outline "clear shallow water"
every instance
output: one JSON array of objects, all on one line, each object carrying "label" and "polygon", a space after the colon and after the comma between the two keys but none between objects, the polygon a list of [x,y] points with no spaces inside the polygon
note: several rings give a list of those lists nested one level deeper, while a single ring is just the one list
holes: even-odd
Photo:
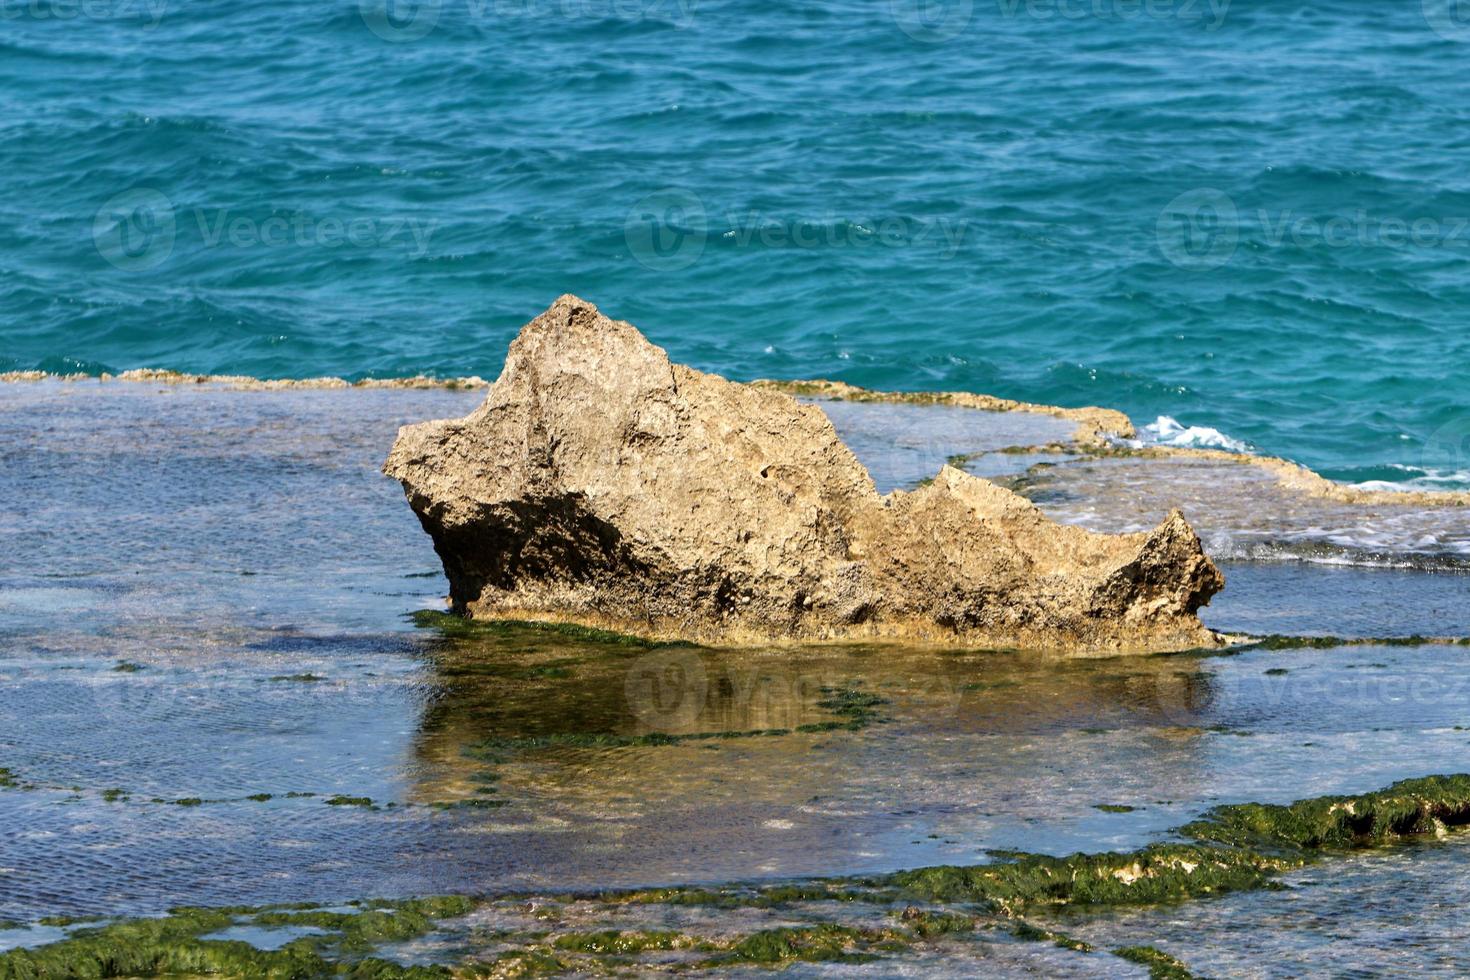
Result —
[{"label": "clear shallow water", "polygon": [[883,388],[958,388],[1049,402],[1116,405],[1144,423],[1164,413],[1354,481],[1470,471],[1470,351],[1464,326],[1470,189],[1464,141],[1469,33],[1445,3],[1267,2],[1130,4],[866,3],[832,0],[780,10],[743,1],[556,4],[418,0],[385,22],[371,2],[114,3],[14,5],[7,10],[0,87],[0,369],[104,370],[144,366],[277,377],[496,373],[512,332],[560,293],[573,290],[642,327],[678,359],[739,378],[825,376]]},{"label": "clear shallow water", "polygon": [[1122,912],[1104,917],[1057,917],[1056,926],[1086,940],[1152,943],[1187,960],[1202,975],[1258,978],[1311,975],[1356,977],[1417,976],[1463,977],[1470,969],[1464,938],[1468,926],[1466,884],[1470,879],[1470,840],[1457,838],[1450,841],[1424,843],[1393,851],[1363,854],[1284,876],[1288,890],[1238,895],[1182,907]]},{"label": "clear shallow water", "polygon": [[[456,638],[409,625],[403,614],[437,605],[444,588],[430,544],[379,463],[399,423],[467,412],[482,395],[431,391],[261,392],[85,383],[0,388],[0,492],[19,505],[0,516],[0,761],[31,789],[0,789],[0,920],[63,913],[148,914],[183,903],[224,904],[781,878],[985,860],[989,847],[1061,852],[1145,845],[1215,803],[1370,790],[1406,776],[1461,770],[1470,735],[1469,647],[1383,646],[1066,662],[1043,656],[840,647],[773,651],[644,650],[519,631]],[[1333,935],[1377,970],[1457,962],[1459,853],[1415,848],[1404,861],[1354,864],[1340,887],[1331,868],[1292,906],[1274,893],[1120,920],[1107,942],[1152,941],[1220,974],[1266,970]],[[1207,615],[1218,628],[1370,635],[1459,632],[1465,576],[1257,561],[1226,566],[1231,583]],[[1050,436],[1051,419],[896,408],[890,418],[833,408],[840,427],[882,480],[903,486],[950,454]],[[992,933],[864,968],[870,974],[1140,976],[1116,959],[1067,953]],[[794,731],[834,720],[832,690],[873,694],[881,722],[856,730]],[[1383,931],[1332,921],[1355,913],[1348,895],[1372,893],[1375,915],[1411,940],[1386,950]],[[589,744],[585,738],[770,731],[786,734],[654,744]],[[467,942],[454,928],[395,954],[410,959]],[[761,928],[795,912],[753,911],[721,928]],[[809,965],[796,975],[831,976],[834,966]],[[12,929],[4,941],[55,938]],[[504,805],[439,809],[471,799]],[[375,809],[329,799],[370,797]]]},{"label": "clear shallow water", "polygon": [[1033,500],[1055,520],[1109,532],[1146,530],[1155,526],[1173,509],[1180,509],[1196,529],[1212,557],[1229,560],[1301,561],[1350,566],[1470,569],[1470,519],[1464,507],[1416,507],[1399,503],[1347,504],[1282,488],[1275,475],[1263,468],[1226,460],[1121,458],[1081,459],[1055,455],[1018,477],[1002,480],[1011,488]]}]

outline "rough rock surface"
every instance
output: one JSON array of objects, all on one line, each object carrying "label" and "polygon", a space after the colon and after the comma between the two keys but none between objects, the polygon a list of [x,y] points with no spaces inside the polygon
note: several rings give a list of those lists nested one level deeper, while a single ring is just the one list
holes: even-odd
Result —
[{"label": "rough rock surface", "polygon": [[1088,650],[1182,648],[1219,642],[1194,614],[1224,582],[1177,511],[1149,534],[1105,535],[1053,523],[1026,499],[949,466],[920,490],[882,495],[820,409],[778,392],[735,383],[676,364],[628,323],[610,320],[584,300],[565,295],[522,330],[484,404],[467,417],[403,427],[384,468],[401,484],[446,567],[454,609],[472,617],[569,621],[651,636],[721,643],[880,638]]}]

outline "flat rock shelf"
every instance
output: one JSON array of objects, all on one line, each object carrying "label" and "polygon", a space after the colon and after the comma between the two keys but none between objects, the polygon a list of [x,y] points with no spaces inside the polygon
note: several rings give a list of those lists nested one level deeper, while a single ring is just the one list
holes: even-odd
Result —
[{"label": "flat rock shelf", "polygon": [[[1180,839],[1177,831],[1218,805],[1367,792],[1403,779],[1461,770],[1470,733],[1469,646],[1413,638],[1470,634],[1470,578],[1445,561],[1348,565],[1240,554],[1221,565],[1228,583],[1202,614],[1224,634],[1295,634],[1207,653],[1077,660],[1011,650],[840,644],[733,649],[658,644],[592,631],[461,620],[446,614],[441,564],[395,484],[377,470],[400,424],[472,412],[483,390],[260,390],[84,381],[0,386],[0,488],[13,503],[0,521],[0,840],[0,947],[41,951],[90,927],[73,917],[154,916],[180,905],[240,908],[175,923],[180,935],[232,937],[264,950],[312,941],[334,956],[374,909],[373,955],[401,965],[551,956],[564,965],[609,942],[651,969],[743,970],[790,962],[792,974],[1144,976],[1154,966],[1110,952],[1152,946],[1205,975],[1268,975],[1274,970],[1464,971],[1466,848],[1457,830],[1282,871],[1277,885],[1161,908],[1024,911],[1026,926],[1096,948],[1092,954],[1016,935],[1016,920],[971,904],[901,898],[892,907],[801,899],[799,890],[754,902],[614,904],[586,897],[618,889],[748,887],[1006,861],[1005,853],[1127,852]],[[952,457],[1019,459],[999,477],[1036,480],[1048,471],[1007,448],[1066,440],[1055,419],[936,406],[830,404],[833,423],[858,458],[900,488]],[[1062,521],[1116,511],[1114,489],[1079,478],[1036,499]],[[449,906],[376,906],[451,893],[490,897],[462,916]],[[696,938],[659,940],[585,939],[585,934],[640,931]],[[1387,524],[1380,551],[1408,553]],[[297,917],[259,905],[310,903]],[[1086,464],[1086,449],[1054,447]]]}]

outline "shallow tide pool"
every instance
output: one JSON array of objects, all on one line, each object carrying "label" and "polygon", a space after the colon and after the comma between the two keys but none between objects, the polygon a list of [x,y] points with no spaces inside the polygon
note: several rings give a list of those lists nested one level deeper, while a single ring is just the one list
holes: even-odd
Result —
[{"label": "shallow tide pool", "polygon": [[[653,645],[523,626],[467,627],[439,615],[444,585],[434,553],[394,484],[376,471],[398,424],[469,411],[481,395],[438,391],[236,391],[87,383],[0,387],[0,492],[15,503],[0,518],[0,867],[0,919],[29,924],[47,915],[155,915],[174,905],[250,905],[457,893],[492,894],[784,880],[991,861],[996,849],[1048,853],[1131,849],[1160,840],[1216,804],[1371,791],[1401,778],[1463,770],[1470,733],[1470,645],[1373,642],[1372,638],[1470,634],[1470,578],[1453,568],[1376,569],[1233,556],[1207,623],[1234,632],[1367,637],[1366,642],[1250,646],[1226,653],[1072,660],[1036,653],[837,646],[730,651]],[[1288,888],[1172,908],[1068,919],[1064,931],[1108,943],[1151,942],[1216,975],[1268,975],[1359,958],[1367,972],[1468,967],[1451,938],[1464,932],[1454,893],[1465,848],[1455,839],[1293,872]],[[1053,440],[1058,420],[905,406],[889,419],[899,445],[875,463],[875,476],[901,487],[948,456]],[[982,932],[965,948],[914,951],[902,970],[940,976],[984,961],[991,973],[1138,974],[1138,966]],[[833,418],[861,456],[882,430],[881,405]],[[453,942],[432,936],[400,951],[411,959]],[[834,964],[801,964],[798,975],[830,974]],[[892,976],[877,963],[840,969]],[[57,939],[40,926],[24,944]]]}]

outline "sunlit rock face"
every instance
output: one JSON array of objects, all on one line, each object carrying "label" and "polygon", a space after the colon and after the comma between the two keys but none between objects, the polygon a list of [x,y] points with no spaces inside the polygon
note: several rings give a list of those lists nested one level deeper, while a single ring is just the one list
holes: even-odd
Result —
[{"label": "sunlit rock face", "polygon": [[744,385],[678,365],[628,323],[610,320],[584,300],[565,295],[521,330],[485,403],[465,418],[403,427],[384,468],[400,482],[445,565],[455,610],[475,618],[520,618],[571,621],[657,637],[730,644],[884,638],[967,645],[1004,644],[1085,651],[1183,648],[1219,642],[1194,615],[1224,583],[1190,526],[1176,512],[1150,533],[1107,535],[1055,524],[1021,496],[947,466],[919,490],[882,495],[821,410],[780,392]]}]

